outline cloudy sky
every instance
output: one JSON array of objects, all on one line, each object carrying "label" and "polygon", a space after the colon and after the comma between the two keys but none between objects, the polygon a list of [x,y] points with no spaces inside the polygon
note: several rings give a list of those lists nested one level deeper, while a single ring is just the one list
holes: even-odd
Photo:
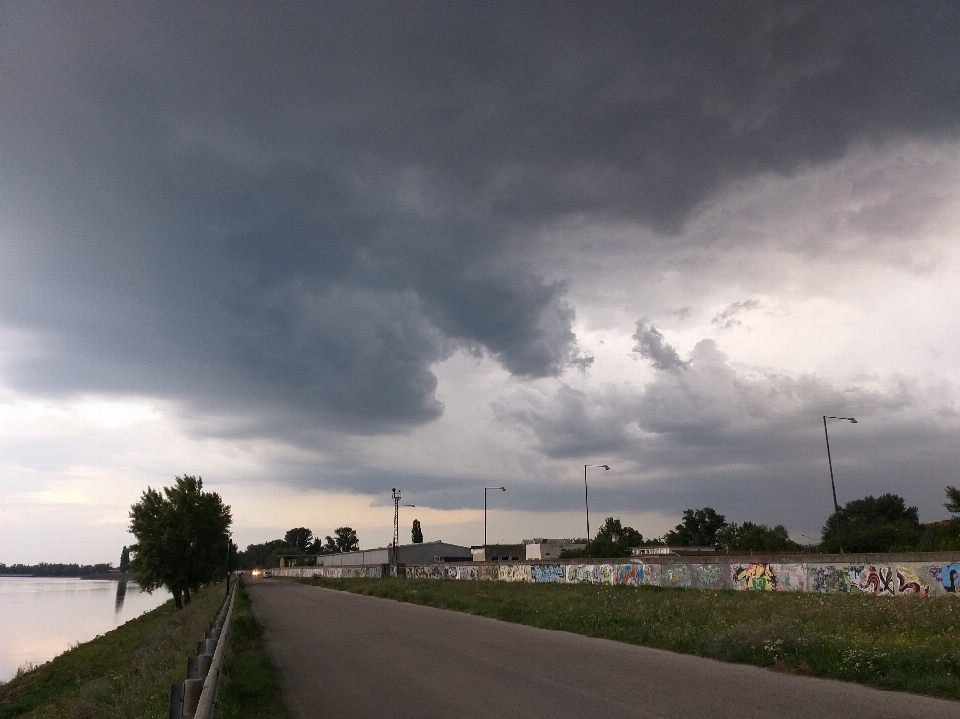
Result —
[{"label": "cloudy sky", "polygon": [[403,489],[402,534],[417,516],[427,538],[469,544],[483,541],[483,486],[508,486],[490,497],[490,541],[583,535],[583,465],[609,463],[591,478],[591,519],[616,515],[651,537],[673,527],[686,507],[712,506],[731,520],[785,524],[799,542],[815,536],[832,509],[821,415],[857,416],[859,423],[830,425],[839,501],[892,491],[919,507],[922,522],[945,518],[943,486],[960,483],[960,16],[956,3],[239,3],[30,3],[0,6],[3,70],[0,87],[0,561],[118,561],[129,509],[146,487],[170,484],[178,473],[200,474],[234,509],[236,542],[244,546],[304,525],[323,535],[349,523],[366,546],[384,545],[392,535],[391,487]]}]

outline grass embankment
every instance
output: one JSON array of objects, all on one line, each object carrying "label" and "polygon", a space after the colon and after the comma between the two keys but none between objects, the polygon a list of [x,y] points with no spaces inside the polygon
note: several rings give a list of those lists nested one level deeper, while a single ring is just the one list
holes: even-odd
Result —
[{"label": "grass embankment", "polygon": [[262,629],[252,614],[249,597],[241,582],[232,617],[224,671],[220,686],[216,716],[220,719],[284,719],[286,715],[275,679],[274,668],[265,654],[261,640]]},{"label": "grass embankment", "polygon": [[[171,601],[14,679],[0,688],[0,719],[11,719],[15,717],[71,719],[159,719],[167,717],[170,684],[185,680],[188,656],[192,656],[222,601],[225,585],[219,582],[194,595],[193,601],[179,612]],[[217,716],[226,719],[245,717],[270,719],[286,717],[272,676],[273,670],[262,650],[259,627],[251,614],[249,599],[242,588],[235,605]]]},{"label": "grass embankment", "polygon": [[883,598],[838,594],[738,592],[641,587],[421,580],[317,579],[298,580],[326,587],[465,612],[538,627],[559,630],[786,671],[857,682],[878,687],[960,699],[960,599],[952,596]]}]

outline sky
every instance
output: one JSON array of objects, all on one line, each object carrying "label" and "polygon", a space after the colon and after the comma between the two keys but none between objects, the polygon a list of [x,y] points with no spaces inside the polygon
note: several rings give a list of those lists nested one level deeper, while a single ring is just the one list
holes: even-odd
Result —
[{"label": "sky", "polygon": [[613,515],[652,538],[675,526],[685,508],[713,507],[730,521],[785,525],[798,542],[814,541],[833,510],[822,415],[857,417],[857,425],[830,419],[830,443],[839,502],[895,491],[927,521],[946,519],[944,486],[960,484],[960,10],[954,2],[665,3],[564,2],[2,3],[0,9],[0,473],[0,562],[118,562],[133,505],[145,489],[197,474],[232,507],[234,539],[242,548],[304,525],[322,536],[352,525],[365,548],[392,540],[392,487],[402,489],[401,539],[419,518],[427,542],[482,543],[484,487],[507,487],[488,494],[489,541],[585,535],[584,465],[609,464],[588,474],[591,526]]}]

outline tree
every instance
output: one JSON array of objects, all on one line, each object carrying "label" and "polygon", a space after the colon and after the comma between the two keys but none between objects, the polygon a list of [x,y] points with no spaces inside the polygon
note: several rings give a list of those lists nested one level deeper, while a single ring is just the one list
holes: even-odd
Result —
[{"label": "tree", "polygon": [[717,532],[717,543],[721,548],[736,551],[800,551],[804,547],[790,539],[787,529],[782,524],[772,528],[765,525],[757,524],[748,521],[741,524],[731,523],[720,528]]},{"label": "tree", "polygon": [[717,514],[715,510],[709,507],[695,510],[687,508],[683,513],[682,521],[672,530],[666,533],[664,540],[668,546],[717,546],[717,532],[726,525],[725,516]]},{"label": "tree", "polygon": [[122,549],[121,556],[119,564],[119,569],[121,572],[125,572],[129,569],[130,557],[129,548],[125,545]]},{"label": "tree", "polygon": [[140,587],[149,593],[163,585],[171,591],[178,609],[190,601],[190,591],[212,581],[226,569],[226,555],[229,538],[228,530],[232,520],[230,506],[225,506],[218,494],[202,492],[202,478],[185,475],[176,479],[174,486],[165,488],[161,492],[148,487],[137,504],[132,505],[130,513],[130,531],[138,541],[129,547],[133,555],[129,564]]},{"label": "tree", "polygon": [[[640,546],[644,541],[642,535],[632,527],[622,525],[620,518],[607,517],[598,531],[596,536],[590,543],[590,556],[595,557],[611,558],[629,556],[631,547]],[[587,553],[586,548],[582,549],[566,550],[561,552],[561,558],[574,558],[585,557]]]},{"label": "tree", "polygon": [[313,538],[313,534],[311,530],[304,527],[299,527],[287,531],[284,538],[284,542],[291,547],[295,547],[301,554],[306,553],[311,544]]},{"label": "tree", "polygon": [[[960,488],[952,486],[947,486],[945,490],[947,497],[947,502],[943,505],[951,514],[960,515]],[[958,515],[957,519],[960,519]]]},{"label": "tree", "polygon": [[[844,550],[850,552],[891,552],[895,547],[907,549],[914,547],[921,539],[917,507],[906,507],[904,498],[888,492],[878,497],[870,496],[849,502],[840,509],[839,514]],[[838,551],[840,547],[836,531],[836,518],[831,514],[827,519],[822,530],[822,548],[828,551]]]},{"label": "tree", "polygon": [[413,522],[411,534],[412,542],[415,543],[423,543],[423,535],[420,522],[416,519],[414,519]]},{"label": "tree", "polygon": [[359,550],[359,543],[356,531],[349,526],[337,528],[334,533],[336,538],[327,535],[325,538],[325,547],[326,553],[341,553]]},{"label": "tree", "polygon": [[277,539],[259,544],[251,544],[247,546],[246,550],[238,555],[238,560],[239,568],[244,569],[252,569],[255,567],[269,567],[274,566],[271,562],[271,557],[275,550],[281,549],[280,554],[287,554],[293,552],[283,540]]}]

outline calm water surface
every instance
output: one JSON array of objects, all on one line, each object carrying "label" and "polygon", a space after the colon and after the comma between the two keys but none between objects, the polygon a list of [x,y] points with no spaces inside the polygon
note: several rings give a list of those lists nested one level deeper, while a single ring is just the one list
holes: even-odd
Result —
[{"label": "calm water surface", "polygon": [[35,665],[48,661],[77,643],[86,642],[167,601],[171,595],[166,590],[157,590],[151,595],[141,591],[136,583],[66,578],[0,577],[0,682],[10,681],[20,666],[30,663]]}]

